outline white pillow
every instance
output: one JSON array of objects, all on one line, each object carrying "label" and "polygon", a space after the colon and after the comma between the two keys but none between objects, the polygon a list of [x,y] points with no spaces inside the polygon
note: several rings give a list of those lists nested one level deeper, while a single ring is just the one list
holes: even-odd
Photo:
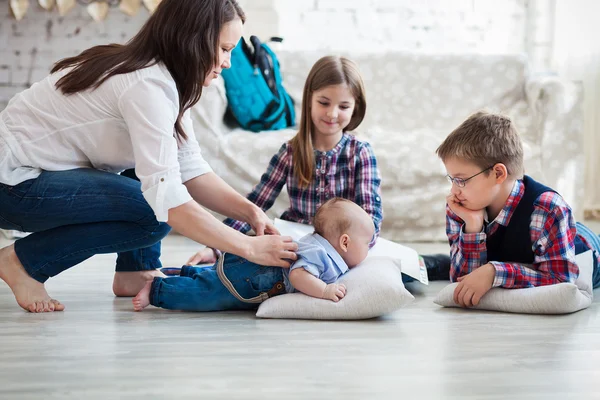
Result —
[{"label": "white pillow", "polygon": [[[575,312],[588,307],[591,303],[593,298],[592,278],[593,268],[593,254],[591,250],[576,256],[576,262],[579,267],[579,275],[575,283],[562,283],[551,285],[519,289],[493,288],[483,296],[479,304],[471,308],[482,310],[487,310],[517,313],[538,314],[562,314]],[[440,291],[434,301],[438,305],[445,307],[461,307],[453,301],[454,290],[458,283],[452,283]]]},{"label": "white pillow", "polygon": [[346,296],[338,302],[311,297],[302,293],[292,293],[276,296],[268,299],[259,306],[256,316],[262,318],[352,320],[373,318],[392,312],[413,301],[414,297],[406,290],[403,284],[399,267],[393,259],[384,257],[371,257],[339,278],[338,283],[345,283],[347,290]]}]

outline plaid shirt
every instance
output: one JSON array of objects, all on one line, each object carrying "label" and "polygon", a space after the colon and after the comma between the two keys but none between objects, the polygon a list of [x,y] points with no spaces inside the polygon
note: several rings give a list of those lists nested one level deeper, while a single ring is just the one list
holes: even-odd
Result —
[{"label": "plaid shirt", "polygon": [[[487,259],[486,239],[488,235],[493,235],[500,225],[507,226],[516,208],[523,196],[525,188],[521,180],[517,180],[504,207],[493,221],[484,225],[483,233],[463,233],[464,222],[447,206],[446,211],[447,233],[451,249],[452,264],[450,274],[451,281],[456,281],[459,276],[467,275],[475,269],[489,262],[494,265],[496,272],[493,287],[519,288],[548,285],[563,282],[574,282],[579,274],[579,269],[575,262],[575,252],[574,241],[577,230],[570,208],[559,194],[552,192],[542,193],[535,202],[530,223],[530,235],[534,257],[533,266],[527,267],[522,264],[491,261]],[[589,246],[585,238],[580,236],[583,242]]]},{"label": "plaid shirt", "polygon": [[[247,198],[266,212],[271,207],[286,184],[291,207],[282,214],[281,219],[306,224],[311,224],[316,211],[324,202],[333,197],[340,197],[354,201],[366,211],[373,219],[375,227],[375,234],[371,243],[372,246],[378,237],[383,217],[380,186],[381,180],[374,153],[369,143],[358,140],[355,136],[344,133],[339,143],[332,149],[326,152],[315,151],[315,167],[313,181],[306,187],[302,188],[294,175],[292,149],[289,143],[283,144],[278,153],[273,156],[266,171]],[[251,229],[248,224],[228,218],[224,222],[233,228],[245,233]]]}]

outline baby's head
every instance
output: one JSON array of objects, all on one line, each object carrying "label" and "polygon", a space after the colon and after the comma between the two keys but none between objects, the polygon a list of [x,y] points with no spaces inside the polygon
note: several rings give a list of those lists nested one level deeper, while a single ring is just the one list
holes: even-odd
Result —
[{"label": "baby's head", "polygon": [[369,249],[369,245],[373,237],[375,230],[372,218],[359,206],[352,201],[341,198],[333,198],[324,203],[318,210],[313,221],[316,233],[325,238],[336,250],[349,267],[351,268],[361,263],[366,257]]}]

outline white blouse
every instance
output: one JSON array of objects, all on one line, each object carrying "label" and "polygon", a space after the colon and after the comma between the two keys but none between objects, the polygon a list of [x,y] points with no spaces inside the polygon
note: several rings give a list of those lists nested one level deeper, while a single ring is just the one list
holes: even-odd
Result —
[{"label": "white blouse", "polygon": [[140,180],[143,196],[154,211],[158,221],[168,221],[168,210],[190,201],[191,197],[183,183],[213,170],[203,158],[194,133],[189,110],[183,115],[182,124],[188,137],[186,142],[178,144],[174,136],[174,124],[179,111],[179,98],[175,83],[165,66],[160,63],[147,68],[111,77],[96,89],[65,96],[54,85],[67,71],[63,70],[51,75],[15,96],[0,114],[0,182],[13,186],[26,180],[38,177],[42,171],[60,171],[78,168],[93,168],[115,173],[135,167],[136,174]]}]

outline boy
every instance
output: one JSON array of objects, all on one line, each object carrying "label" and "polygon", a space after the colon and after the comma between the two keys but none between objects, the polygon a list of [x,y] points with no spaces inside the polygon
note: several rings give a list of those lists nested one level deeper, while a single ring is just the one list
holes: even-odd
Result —
[{"label": "boy", "polygon": [[278,267],[261,266],[234,255],[224,254],[214,267],[182,267],[181,277],[156,278],[148,283],[133,300],[135,310],[140,311],[150,304],[162,308],[193,311],[211,311],[252,309],[267,298],[288,292],[299,291],[314,297],[327,299],[337,302],[345,296],[346,290],[345,285],[335,283],[337,279],[351,268],[359,264],[366,258],[375,227],[372,218],[360,207],[352,201],[340,198],[333,198],[322,205],[317,212],[314,219],[315,232],[302,238],[298,244],[298,259],[289,270]]},{"label": "boy", "polygon": [[479,112],[471,116],[450,134],[436,151],[446,168],[452,187],[447,199],[447,233],[451,249],[450,280],[460,282],[454,293],[454,301],[465,308],[477,304],[492,287],[519,288],[547,285],[563,282],[574,282],[580,272],[575,262],[575,255],[593,248],[594,252],[594,287],[600,286],[598,267],[600,260],[600,239],[585,226],[574,222],[571,209],[558,193],[523,174],[523,150],[519,135],[512,121],[505,116],[483,112]]}]

